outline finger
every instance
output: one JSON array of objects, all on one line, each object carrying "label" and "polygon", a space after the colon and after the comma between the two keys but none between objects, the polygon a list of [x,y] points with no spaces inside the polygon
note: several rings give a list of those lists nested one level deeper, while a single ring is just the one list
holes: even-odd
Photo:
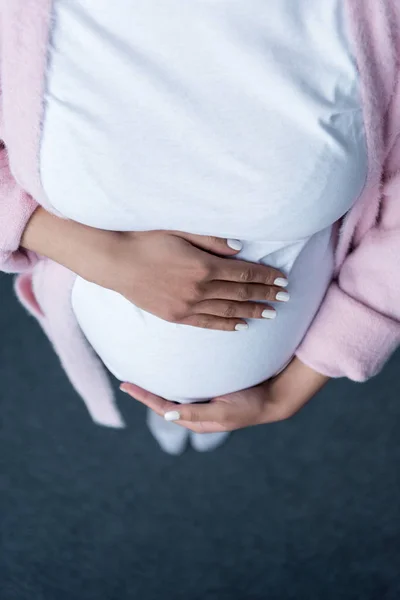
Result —
[{"label": "finger", "polygon": [[194,306],[195,313],[206,314],[222,317],[226,319],[239,318],[246,319],[250,318],[255,319],[274,319],[277,314],[276,310],[271,306],[253,302],[238,302],[223,300],[206,300],[208,301],[203,301]]},{"label": "finger", "polygon": [[231,431],[232,429],[228,427],[222,425],[218,423],[210,422],[194,423],[187,421],[178,421],[177,424],[186,428],[187,429],[196,433],[215,433],[220,432]]},{"label": "finger", "polygon": [[228,239],[211,236],[205,236],[180,232],[173,232],[175,236],[179,236],[198,248],[218,255],[227,256],[235,256],[242,248],[242,244],[239,240],[233,239]]},{"label": "finger", "polygon": [[224,281],[213,281],[203,285],[203,293],[206,299],[214,300],[219,299],[229,300],[241,302],[252,301],[270,301],[287,302],[290,298],[289,292],[277,286],[271,286],[253,283],[243,284]]},{"label": "finger", "polygon": [[269,266],[257,263],[253,263],[240,260],[227,260],[217,257],[212,257],[213,273],[213,280],[233,281],[243,283],[260,283],[266,285],[276,285],[282,287],[288,286],[288,281],[283,272]]},{"label": "finger", "polygon": [[[223,403],[210,401],[209,403],[202,403],[182,404],[178,406],[174,405],[173,411],[175,415],[179,414],[179,417],[172,419],[180,424],[187,423],[196,424],[200,426],[206,422],[212,422],[218,424],[219,426],[223,426],[227,423],[229,414],[227,408]],[[232,420],[232,407],[230,407],[230,415],[229,420]],[[169,419],[168,412],[165,418]]]},{"label": "finger", "polygon": [[127,393],[134,398],[154,411],[161,416],[163,416],[167,413],[176,410],[176,404],[158,396],[131,383],[123,383],[120,387],[120,391]]},{"label": "finger", "polygon": [[207,329],[231,332],[235,332],[247,330],[249,326],[246,321],[236,318],[231,318],[231,319],[219,317],[208,314],[194,314],[180,321],[180,324],[182,324],[200,328]]},{"label": "finger", "polygon": [[[214,419],[218,420],[226,420],[226,413],[224,406],[211,403],[205,404],[195,404],[177,405],[147,391],[140,387],[130,383],[123,383],[120,387],[121,391],[127,393],[167,420],[172,421],[192,431],[200,433],[226,431],[227,429],[225,425],[219,422],[214,422]],[[206,422],[211,415],[210,422]],[[213,405],[213,410],[208,409]]]}]

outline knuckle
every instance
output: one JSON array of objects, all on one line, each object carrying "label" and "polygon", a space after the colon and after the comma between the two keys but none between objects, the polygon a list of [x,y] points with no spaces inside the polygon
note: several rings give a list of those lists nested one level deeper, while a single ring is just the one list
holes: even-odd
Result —
[{"label": "knuckle", "polygon": [[[196,282],[189,289],[187,293],[187,298],[189,303],[192,302],[198,303],[201,299],[202,300],[204,293],[202,287],[200,283]],[[188,308],[188,306],[185,307]]]},{"label": "knuckle", "polygon": [[247,268],[243,271],[242,272],[240,276],[241,281],[245,282],[250,282],[254,280],[255,274],[254,269],[250,267],[248,268]]},{"label": "knuckle", "polygon": [[199,418],[198,411],[195,409],[188,409],[187,413],[184,413],[184,420],[191,422],[195,422],[200,420]]},{"label": "knuckle", "polygon": [[199,326],[206,329],[212,329],[213,327],[213,320],[212,318],[205,315],[199,318]]},{"label": "knuckle", "polygon": [[275,279],[275,277],[274,273],[271,269],[267,268],[264,268],[262,274],[262,280],[265,285],[271,285]]},{"label": "knuckle", "polygon": [[250,300],[251,296],[251,294],[250,287],[246,285],[243,285],[238,288],[238,299],[241,301],[245,301]]},{"label": "knuckle", "polygon": [[190,302],[186,301],[187,302],[182,302],[178,308],[177,307],[176,316],[179,320],[180,319],[190,316],[192,312],[192,307]]},{"label": "knuckle", "polygon": [[260,265],[260,268],[262,268],[262,276],[263,280],[266,285],[272,285],[276,278],[279,277],[279,273],[274,269],[266,265]]},{"label": "knuckle", "polygon": [[196,315],[191,316],[186,318],[183,318],[181,322],[182,324],[189,325],[193,327],[203,328],[203,321],[202,316]]},{"label": "knuckle", "polygon": [[175,316],[175,312],[172,308],[168,307],[164,309],[162,316],[163,319],[169,322],[174,322]]},{"label": "knuckle", "polygon": [[181,303],[180,305],[174,308],[167,309],[164,318],[167,322],[176,323],[180,322],[183,318],[187,317],[190,311],[190,307],[188,303]]},{"label": "knuckle", "polygon": [[225,305],[223,311],[223,316],[226,318],[231,318],[236,316],[237,308],[236,310],[236,305],[232,302]]},{"label": "knuckle", "polygon": [[273,287],[269,286],[270,285],[265,285],[265,299],[270,301],[275,300],[276,293]]},{"label": "knuckle", "polygon": [[217,264],[213,262],[212,257],[210,257],[210,258],[206,263],[206,267],[205,276],[203,277],[203,281],[208,281],[213,280],[217,278],[218,266]]},{"label": "knuckle", "polygon": [[197,282],[200,281],[200,282],[206,280],[211,276],[211,272],[212,270],[211,265],[207,260],[201,259],[200,258],[195,265],[195,277]]},{"label": "knuckle", "polygon": [[167,311],[163,318],[168,322],[173,323],[177,323],[180,317],[174,312],[172,311]]}]

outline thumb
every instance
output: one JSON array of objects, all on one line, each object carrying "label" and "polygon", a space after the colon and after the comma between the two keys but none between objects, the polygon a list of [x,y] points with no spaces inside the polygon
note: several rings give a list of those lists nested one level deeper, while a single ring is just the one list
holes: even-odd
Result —
[{"label": "thumb", "polygon": [[200,249],[219,255],[226,256],[234,256],[241,250],[243,245],[239,240],[233,239],[227,239],[211,236],[207,236],[178,232],[174,232],[174,234],[184,239]]}]

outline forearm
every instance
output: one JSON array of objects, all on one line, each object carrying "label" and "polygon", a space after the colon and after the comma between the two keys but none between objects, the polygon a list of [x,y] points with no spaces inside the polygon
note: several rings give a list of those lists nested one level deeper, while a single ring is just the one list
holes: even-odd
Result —
[{"label": "forearm", "polygon": [[60,218],[39,207],[33,214],[26,227],[21,242],[21,247],[51,259],[85,278],[91,278],[88,273],[93,274],[93,256],[106,255],[109,247],[112,243],[114,233],[89,227],[70,220]]},{"label": "forearm", "polygon": [[265,382],[264,387],[266,400],[263,412],[261,416],[260,423],[267,423],[281,420],[289,418],[298,411],[314,396],[326,385],[330,378],[312,369],[303,363],[295,356],[287,367],[277,376]]},{"label": "forearm", "polygon": [[271,382],[272,388],[278,390],[280,394],[284,393],[290,397],[296,398],[296,400],[307,400],[316,393],[328,382],[330,378],[312,369],[300,361],[299,357],[294,357],[287,367],[275,378]]}]

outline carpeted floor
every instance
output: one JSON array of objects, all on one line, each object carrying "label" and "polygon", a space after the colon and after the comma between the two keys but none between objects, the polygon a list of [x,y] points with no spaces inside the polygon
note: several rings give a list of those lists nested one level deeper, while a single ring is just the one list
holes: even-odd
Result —
[{"label": "carpeted floor", "polygon": [[395,355],[382,374],[363,385],[340,380],[334,381],[296,417],[285,423],[235,433],[227,445],[212,454],[200,455],[190,451],[180,459],[161,454],[144,425],[144,409],[122,393],[119,402],[130,427],[121,433],[93,426],[82,403],[71,389],[40,329],[15,301],[11,291],[11,277],[0,277],[0,377],[2,382],[0,401],[0,600],[342,600],[399,600],[400,588],[400,354]]}]

